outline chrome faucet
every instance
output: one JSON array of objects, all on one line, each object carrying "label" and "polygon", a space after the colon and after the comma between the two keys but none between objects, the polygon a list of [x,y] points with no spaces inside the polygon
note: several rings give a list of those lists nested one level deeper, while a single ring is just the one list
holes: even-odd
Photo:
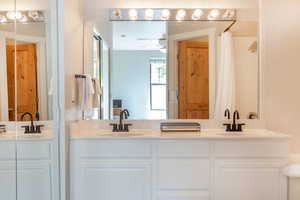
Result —
[{"label": "chrome faucet", "polygon": [[124,125],[123,121],[124,117],[126,120],[130,115],[128,110],[126,109],[125,109],[121,111],[119,117],[119,124],[115,124],[115,123],[109,125],[113,126],[113,132],[129,132],[129,126],[132,126],[132,124],[127,124],[125,123]]}]

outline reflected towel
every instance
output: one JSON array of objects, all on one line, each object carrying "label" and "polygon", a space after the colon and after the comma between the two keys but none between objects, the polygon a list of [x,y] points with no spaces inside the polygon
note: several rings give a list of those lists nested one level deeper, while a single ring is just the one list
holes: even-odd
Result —
[{"label": "reflected towel", "polygon": [[85,75],[86,78],[78,78],[76,79],[77,91],[77,104],[82,111],[88,111],[92,110],[93,100],[93,96],[95,92],[94,87],[94,85],[92,79],[90,75]]},{"label": "reflected towel", "polygon": [[100,101],[102,93],[102,92],[99,79],[93,79],[94,89],[95,91],[93,97],[93,108],[100,108]]}]

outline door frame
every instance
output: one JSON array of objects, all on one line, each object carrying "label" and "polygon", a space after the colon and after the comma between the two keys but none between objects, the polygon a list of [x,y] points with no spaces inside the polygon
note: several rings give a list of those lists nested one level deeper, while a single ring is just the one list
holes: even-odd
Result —
[{"label": "door frame", "polygon": [[168,58],[169,62],[168,69],[168,110],[168,115],[169,119],[178,119],[178,93],[179,89],[178,76],[178,58],[177,60],[178,52],[178,43],[179,41],[191,39],[206,36],[208,36],[209,44],[209,119],[213,119],[214,108],[215,100],[215,91],[216,83],[215,85],[216,65],[216,28],[210,28],[197,31],[178,34],[172,35],[169,36],[169,53]]},{"label": "door frame", "polygon": [[22,41],[36,44],[37,68],[38,93],[39,102],[38,104],[40,116],[40,120],[47,120],[48,116],[48,90],[46,89],[48,84],[46,80],[47,80],[47,69],[46,46],[46,39],[42,37],[36,37],[21,35],[16,35],[11,32],[0,32],[0,76],[1,80],[4,80],[4,84],[0,84],[0,106],[1,110],[0,111],[1,121],[9,121],[8,112],[8,104],[7,79],[5,75],[7,72],[6,67],[7,69],[6,58],[6,39],[14,39],[18,41]]}]

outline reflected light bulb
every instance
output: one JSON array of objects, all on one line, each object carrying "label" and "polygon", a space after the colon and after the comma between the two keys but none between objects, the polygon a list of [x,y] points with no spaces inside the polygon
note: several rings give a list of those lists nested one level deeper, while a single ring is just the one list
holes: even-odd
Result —
[{"label": "reflected light bulb", "polygon": [[129,18],[132,20],[136,20],[138,16],[138,13],[136,9],[130,9],[128,15],[129,13]]},{"label": "reflected light bulb", "polygon": [[199,20],[203,15],[204,14],[202,10],[201,9],[197,9],[193,12],[192,19],[195,20]]},{"label": "reflected light bulb", "polygon": [[214,9],[210,11],[212,12],[209,13],[208,19],[211,20],[216,19],[218,16],[219,18],[220,12],[218,9]]},{"label": "reflected light bulb", "polygon": [[178,19],[179,21],[184,19],[186,14],[186,11],[182,9],[178,11],[176,17],[177,21]]},{"label": "reflected light bulb", "polygon": [[23,23],[27,22],[28,21],[28,17],[24,15],[23,15],[21,19],[19,21]]},{"label": "reflected light bulb", "polygon": [[17,11],[8,11],[6,15],[8,19],[13,20],[19,20],[23,17],[22,16],[21,12]]},{"label": "reflected light bulb", "polygon": [[163,11],[162,9],[161,15],[161,19],[164,20],[168,20],[170,17],[170,11],[168,9],[164,9]]},{"label": "reflected light bulb", "polygon": [[6,23],[7,22],[7,18],[5,16],[1,15],[0,18],[0,23]]},{"label": "reflected light bulb", "polygon": [[154,12],[153,9],[146,9],[145,12],[145,19],[148,20],[153,20],[154,16]]}]

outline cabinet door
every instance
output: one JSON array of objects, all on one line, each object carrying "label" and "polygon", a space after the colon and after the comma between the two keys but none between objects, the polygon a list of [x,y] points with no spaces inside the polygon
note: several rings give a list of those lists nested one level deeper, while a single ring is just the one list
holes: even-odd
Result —
[{"label": "cabinet door", "polygon": [[45,163],[45,164],[36,163],[34,161],[30,162],[22,162],[18,163],[18,176],[17,180],[18,184],[18,199],[21,200],[52,200],[51,195],[51,175],[50,168],[49,164]]},{"label": "cabinet door", "polygon": [[218,160],[215,164],[215,200],[286,200],[286,178],[283,177],[281,173],[281,169],[285,163],[278,161],[254,160]]},{"label": "cabinet door", "polygon": [[151,200],[151,165],[149,162],[137,161],[133,160],[127,161],[99,161],[95,160],[93,161],[82,161],[82,164],[80,166],[80,173],[79,182],[74,184],[79,184],[77,188],[80,188],[79,195],[79,200],[120,200],[118,199],[127,200]]},{"label": "cabinet door", "polygon": [[16,166],[14,161],[9,161],[5,162],[1,162],[0,165],[0,199],[7,200],[16,200]]}]

